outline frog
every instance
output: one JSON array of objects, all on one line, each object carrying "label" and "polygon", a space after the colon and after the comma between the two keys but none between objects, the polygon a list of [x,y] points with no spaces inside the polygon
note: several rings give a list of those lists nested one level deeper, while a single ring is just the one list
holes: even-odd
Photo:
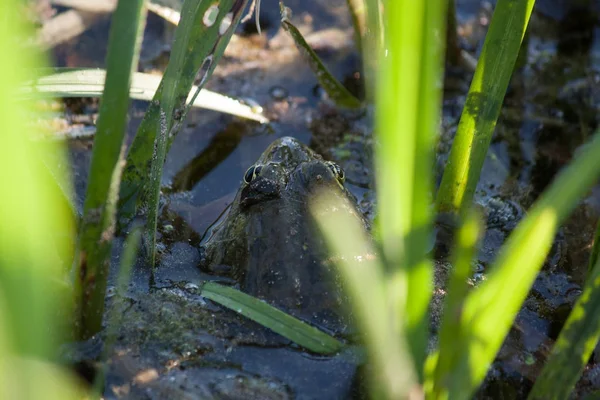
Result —
[{"label": "frog", "polygon": [[295,138],[283,136],[269,145],[256,162],[247,169],[233,201],[221,218],[214,223],[205,234],[200,244],[201,261],[200,268],[207,273],[230,279],[244,292],[265,301],[297,317],[330,330],[338,330],[348,326],[349,320],[345,290],[332,258],[311,214],[310,203],[320,191],[328,190],[337,199],[348,205],[348,212],[368,230],[368,223],[356,207],[356,199],[346,187],[344,170],[336,163],[328,161]]}]

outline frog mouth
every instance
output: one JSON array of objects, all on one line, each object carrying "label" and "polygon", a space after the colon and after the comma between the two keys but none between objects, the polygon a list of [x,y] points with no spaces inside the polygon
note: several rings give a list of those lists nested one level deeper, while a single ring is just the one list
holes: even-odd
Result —
[{"label": "frog mouth", "polygon": [[281,185],[277,182],[273,180],[264,178],[258,178],[243,188],[240,197],[240,206],[243,208],[247,208],[255,204],[278,198],[279,198],[282,190]]}]

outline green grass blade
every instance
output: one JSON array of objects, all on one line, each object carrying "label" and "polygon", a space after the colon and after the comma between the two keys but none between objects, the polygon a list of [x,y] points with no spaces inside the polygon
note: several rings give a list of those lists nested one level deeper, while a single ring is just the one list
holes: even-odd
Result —
[{"label": "green grass blade", "polygon": [[148,207],[148,214],[145,235],[147,239],[146,241],[149,245],[148,254],[151,266],[154,268],[156,264],[156,234],[159,208],[161,183],[163,166],[165,161],[168,138],[168,125],[165,114],[161,110],[160,127],[160,131],[156,139],[154,153],[152,157],[148,187],[147,197]]},{"label": "green grass blade", "polygon": [[[54,69],[60,72],[40,77],[33,82],[29,82],[22,87],[22,98],[57,97],[100,97],[104,89],[104,83],[107,71],[100,69],[63,69]],[[197,107],[229,114],[263,123],[270,121],[253,107],[244,104],[240,101],[203,88],[191,105]],[[138,100],[151,101],[161,81],[161,77],[154,75],[136,72],[133,76],[130,89],[130,98]],[[187,99],[188,103],[192,101],[192,95],[199,89],[194,84]]]},{"label": "green grass blade", "polygon": [[501,107],[528,23],[535,0],[514,1],[510,0],[498,0],[465,104],[449,158],[436,199],[438,212],[464,213],[470,208],[475,190]]},{"label": "green grass blade", "polygon": [[76,266],[75,281],[76,292],[75,303],[79,306],[78,319],[79,336],[84,339],[101,330],[106,285],[114,227],[115,209],[122,166],[123,140],[125,135],[129,102],[129,89],[132,75],[137,63],[146,13],[143,0],[120,0],[113,16],[108,45],[106,86],[102,97],[84,207],[84,215],[80,232],[79,245],[79,259]]},{"label": "green grass blade", "polygon": [[[177,87],[181,82],[181,75],[173,74],[174,68],[167,70],[163,79],[165,85],[159,105],[159,116],[153,153],[151,158],[150,175],[150,180],[146,183],[145,202],[148,206],[148,216],[146,230],[146,236],[150,245],[149,253],[152,267],[154,266],[156,253],[155,248],[158,211],[160,196],[160,188],[163,166],[173,132],[178,131],[189,108],[186,104],[188,99],[179,97]],[[209,30],[215,25],[220,31],[222,21],[227,21],[227,14],[215,3],[206,8],[199,7],[203,26]],[[219,44],[219,38],[223,36],[220,32],[215,32],[216,37],[213,46]],[[208,60],[212,63],[213,54],[208,54],[202,65]],[[231,30],[231,20],[225,24],[227,31]],[[202,80],[206,80],[211,71],[210,69],[205,71],[205,75]],[[194,101],[198,93],[194,93],[193,97]],[[178,27],[183,28],[183,23]],[[209,68],[214,68],[211,63]],[[232,14],[229,18],[233,18]]]},{"label": "green grass blade", "polygon": [[461,349],[463,356],[456,367],[450,393],[457,398],[469,397],[485,377],[486,372],[498,351],[534,281],[552,244],[557,228],[566,218],[582,196],[591,188],[600,175],[600,134],[596,133],[591,142],[584,146],[568,167],[561,172],[533,206],[527,215],[509,237],[506,243],[500,250],[487,279],[469,295],[464,305],[461,321],[462,331],[468,344],[468,349]]},{"label": "green grass blade", "polygon": [[[3,313],[0,336],[4,337],[12,355],[28,357],[32,360],[49,359],[54,360],[58,346],[68,333],[71,321],[71,287],[66,283],[69,264],[73,257],[74,221],[67,202],[60,188],[69,188],[66,170],[55,172],[56,182],[49,178],[49,173],[43,162],[49,158],[61,163],[67,163],[64,147],[56,143],[34,143],[35,133],[26,121],[34,114],[35,105],[28,102],[15,102],[20,87],[24,82],[33,78],[32,74],[45,60],[32,46],[18,46],[22,39],[34,36],[34,28],[24,21],[25,14],[19,1],[2,1],[0,5],[0,46],[4,56],[0,64],[0,181],[3,185],[0,200],[0,298]],[[17,383],[25,388],[36,380],[36,376],[23,371],[23,381]],[[3,369],[1,381],[15,371]]]},{"label": "green grass blade", "polygon": [[208,281],[202,287],[201,295],[222,305],[262,325],[287,338],[299,345],[315,353],[332,354],[340,351],[345,346],[341,342],[329,335],[305,323],[262,301],[232,288]]},{"label": "green grass blade", "polygon": [[105,385],[105,378],[108,365],[107,361],[115,343],[118,335],[119,327],[122,321],[122,315],[117,311],[122,309],[122,305],[125,300],[129,283],[131,278],[131,273],[136,260],[141,240],[141,228],[137,227],[127,236],[122,250],[119,270],[115,287],[115,294],[111,309],[108,313],[107,320],[107,324],[106,339],[103,347],[102,364],[95,380],[94,386],[97,394],[101,394],[103,386]]},{"label": "green grass blade", "polygon": [[60,188],[68,188],[68,177],[64,170],[56,170],[53,181],[43,162],[49,159],[66,164],[65,149],[61,144],[35,143],[35,133],[26,121],[34,114],[35,105],[25,101],[16,103],[20,85],[33,78],[32,72],[45,61],[35,49],[23,43],[35,35],[33,27],[23,20],[27,17],[21,1],[0,1],[0,47],[3,57],[0,66],[0,178],[2,185],[0,205],[0,399],[76,399],[84,397],[84,390],[76,392],[74,378],[55,364],[58,357],[57,350],[67,337],[71,321],[72,288],[67,282],[68,267],[73,256],[74,222],[64,195]]},{"label": "green grass blade", "polygon": [[355,216],[346,210],[353,210],[347,201],[334,194],[325,192],[311,202],[311,212],[330,249],[330,253],[336,255],[336,263],[349,295],[351,308],[362,331],[372,367],[372,388],[378,389],[377,397],[392,399],[408,398],[408,393],[418,387],[416,374],[402,329],[403,316],[394,312],[389,305],[387,279],[381,262],[375,257],[373,249],[364,228]]},{"label": "green grass blade", "polygon": [[476,255],[478,240],[481,229],[481,218],[472,211],[467,217],[457,234],[454,250],[453,272],[448,283],[443,317],[439,335],[439,342],[437,363],[433,379],[429,378],[433,383],[433,398],[447,398],[448,393],[447,389],[454,378],[453,374],[454,368],[461,356],[461,350],[465,348],[465,343],[458,340],[465,337],[461,333],[460,317],[463,305],[467,295],[469,287],[467,281],[472,273],[472,263]]},{"label": "green grass blade", "polygon": [[379,61],[380,57],[384,54],[384,32],[382,6],[383,0],[363,0],[365,7],[365,16],[367,28],[362,40],[362,50],[363,72],[365,79],[365,89],[367,102],[372,104],[375,100],[378,75]]},{"label": "green grass blade", "polygon": [[291,35],[298,50],[315,74],[318,81],[329,97],[336,105],[349,108],[357,108],[361,107],[361,102],[355,97],[335,78],[308,44],[303,37],[297,28],[293,25],[289,19],[290,9],[284,6],[280,0],[281,16],[281,26]]},{"label": "green grass blade", "polygon": [[532,400],[558,399],[567,399],[570,393],[586,365],[600,337],[600,263],[597,261],[588,279],[581,295],[570,314],[553,348],[552,352],[535,384],[528,398]]},{"label": "green grass blade", "polygon": [[169,135],[166,153],[183,123],[187,110],[187,99],[196,75],[201,79],[197,88],[201,89],[214,70],[238,24],[248,0],[222,0],[213,2],[193,0],[186,0],[182,7],[181,20],[176,30],[170,61],[155,96],[144,117],[127,157],[127,168],[124,173],[121,191],[120,213],[126,218],[132,218],[143,199],[147,175],[154,152],[155,141],[160,129],[160,112],[165,113]]},{"label": "green grass blade", "polygon": [[[444,34],[445,1],[413,2],[399,2],[391,1],[386,4],[385,23],[388,54],[380,59],[379,65],[376,117],[376,132],[380,142],[376,150],[378,193],[382,240],[385,257],[397,274],[406,276],[407,288],[393,288],[394,295],[410,298],[410,304],[399,298],[398,307],[406,308],[407,330],[411,350],[421,378],[429,334],[428,311],[433,279],[431,261],[425,257],[429,244],[431,224],[431,213],[429,202],[432,185],[432,152],[439,120],[440,90],[437,86],[442,70],[442,50],[439,36]],[[396,278],[395,282],[403,282],[403,278]]]}]

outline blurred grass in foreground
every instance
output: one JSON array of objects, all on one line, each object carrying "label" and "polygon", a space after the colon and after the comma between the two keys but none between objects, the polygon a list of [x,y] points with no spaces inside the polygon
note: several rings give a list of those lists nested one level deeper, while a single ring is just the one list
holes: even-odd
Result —
[{"label": "blurred grass in foreground", "polygon": [[[475,245],[476,222],[470,218],[464,223],[446,308],[460,311],[445,314],[440,348],[424,360],[430,332],[428,310],[432,286],[432,265],[425,253],[429,245],[432,218],[430,204],[434,142],[439,116],[442,39],[445,31],[444,1],[412,2],[385,1],[381,15],[378,0],[365,0],[368,23],[385,21],[385,42],[377,59],[376,109],[378,194],[382,252],[379,259],[363,258],[375,247],[354,220],[341,213],[324,212],[319,223],[332,249],[347,255],[340,260],[344,278],[351,291],[353,308],[359,319],[374,368],[372,379],[377,395],[389,398],[422,397],[424,391],[428,398],[469,398],[481,383],[533,281],[553,240],[554,232],[598,176],[600,169],[600,135],[591,142],[540,198],[503,247],[486,282],[470,293],[462,286]],[[14,102],[19,85],[32,78],[24,74],[39,64],[32,53],[14,48],[14,38],[29,35],[20,24],[14,1],[0,5],[5,24],[0,24],[0,46],[8,57],[0,65],[0,164],[2,181],[7,189],[0,201],[0,398],[66,398],[76,392],[69,377],[44,362],[56,358],[54,353],[70,324],[71,287],[65,278],[72,258],[73,226],[72,213],[59,187],[69,187],[48,178],[48,173],[40,159],[63,150],[46,143],[31,145],[22,122],[26,103]],[[556,353],[583,342],[585,352],[572,351],[580,360],[547,363],[551,373],[569,377],[569,386],[579,371],[592,341],[596,341],[598,318],[593,311],[598,293],[597,266],[559,341]],[[498,1],[497,7],[493,24],[496,38],[482,55],[480,63],[490,81],[496,80],[495,43],[522,36],[533,2]],[[452,196],[460,202],[449,202],[465,216],[471,202],[468,185],[476,185],[480,167],[473,159],[483,159],[488,145],[474,148],[475,155],[453,151],[454,157],[465,163],[470,182],[460,181],[462,194]],[[488,103],[467,102],[469,118],[483,121],[486,134],[491,135],[499,107],[497,96]],[[186,65],[189,83],[199,68],[209,76],[216,59],[204,66],[206,51]],[[220,40],[214,33],[195,44],[205,49],[218,43],[217,59],[230,36]],[[159,93],[171,104],[162,118],[180,117],[176,93]],[[370,27],[363,42],[366,53],[379,36],[380,26]],[[345,207],[337,198],[331,204],[326,197],[317,200],[326,209]],[[519,51],[512,41],[502,61],[513,59]],[[223,0],[216,3],[240,8],[246,1]],[[554,389],[551,396],[563,399],[569,389]],[[213,21],[214,13],[200,15],[213,22],[225,20],[225,14]],[[106,180],[114,178],[113,167],[103,173]],[[241,9],[235,8],[236,17],[229,21],[235,28]],[[587,336],[569,334],[575,326]],[[195,41],[206,30],[196,29]],[[158,130],[160,121],[155,119],[151,128]],[[108,188],[116,196],[114,179]],[[58,377],[58,386],[45,379]],[[191,15],[188,26],[198,28]],[[118,130],[123,118],[114,121]],[[190,93],[178,86],[177,92]]]},{"label": "blurred grass in foreground", "polygon": [[[376,133],[379,141],[376,152],[378,211],[382,253],[378,261],[362,261],[360,250],[369,248],[368,240],[358,224],[346,219],[343,214],[323,211],[336,208],[325,198],[314,212],[332,250],[343,255],[340,267],[351,294],[353,310],[357,314],[374,367],[372,382],[377,394],[390,398],[420,397],[418,383],[423,380],[423,368],[429,336],[429,317],[428,310],[432,289],[432,263],[425,255],[429,246],[431,226],[430,196],[431,190],[434,140],[439,119],[441,92],[438,84],[442,75],[443,34],[446,18],[444,1],[418,2],[386,1],[384,5],[384,49],[374,64],[378,66],[377,80],[366,84],[376,86]],[[375,1],[367,4],[367,15],[379,15],[379,4]],[[364,43],[378,43],[377,38],[366,37]],[[375,26],[370,32],[381,32]]]},{"label": "blurred grass in foreground", "polygon": [[[382,251],[378,262],[359,264],[357,250],[369,245],[360,228],[331,213],[321,215],[319,225],[333,251],[345,251],[339,266],[346,280],[374,367],[372,393],[389,398],[423,396],[433,399],[470,398],[481,384],[533,283],[549,250],[558,227],[600,175],[600,134],[584,146],[572,163],[559,174],[501,248],[486,281],[472,291],[465,285],[477,243],[477,220],[470,216],[459,233],[459,246],[455,252],[455,269],[451,277],[439,348],[431,353],[425,363],[425,348],[430,337],[428,309],[432,286],[432,264],[425,254],[431,229],[429,205],[434,130],[438,127],[440,88],[435,87],[441,75],[440,58],[445,17],[442,2],[398,2],[384,1],[385,55],[378,58],[376,117],[376,131],[379,142],[376,152],[378,200],[378,220]],[[469,215],[474,191],[532,8],[534,1],[515,2],[499,0],[463,113],[459,130],[438,196],[439,211],[458,213],[462,217]],[[582,362],[554,363],[554,373],[570,377],[569,386],[581,370]],[[598,317],[588,310],[586,349],[596,340]],[[585,296],[598,295],[597,284],[589,283]],[[418,375],[423,390],[416,389],[413,371]],[[582,309],[578,306],[570,320],[576,321]],[[586,304],[591,311],[596,304],[590,299]],[[406,368],[406,360],[411,358],[414,368]],[[571,389],[562,387],[566,396]],[[400,389],[397,381],[405,383]]]},{"label": "blurred grass in foreground", "polygon": [[[25,126],[30,104],[24,101],[16,102],[20,85],[31,77],[31,72],[42,65],[42,58],[33,48],[14,45],[32,35],[32,29],[22,21],[21,1],[2,1],[0,5],[0,46],[3,58],[0,66],[0,178],[3,186],[0,207],[0,399],[65,399],[81,397],[73,378],[59,367],[50,363],[56,360],[58,347],[66,338],[69,329],[71,293],[67,278],[68,268],[71,262],[74,227],[71,210],[61,190],[44,165],[44,160],[48,158],[63,160],[64,150],[59,144],[33,143],[30,129]],[[67,178],[54,171],[54,178],[64,183]]]}]

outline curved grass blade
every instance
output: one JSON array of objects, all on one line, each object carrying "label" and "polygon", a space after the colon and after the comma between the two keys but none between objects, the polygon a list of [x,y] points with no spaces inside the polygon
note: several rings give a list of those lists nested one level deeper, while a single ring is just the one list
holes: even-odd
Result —
[{"label": "curved grass blade", "polygon": [[160,114],[164,113],[167,123],[168,139],[166,145],[165,154],[181,127],[189,108],[187,99],[196,76],[201,80],[197,87],[201,89],[214,70],[240,19],[248,0],[223,0],[211,2],[207,1],[186,0],[181,11],[182,17],[176,30],[170,61],[161,82],[138,130],[127,157],[127,168],[124,172],[121,193],[120,211],[122,216],[127,219],[131,218],[144,200],[146,185],[146,178],[154,151],[155,141],[160,130]]},{"label": "curved grass blade", "polygon": [[532,400],[543,399],[567,399],[570,393],[586,365],[600,337],[600,262],[596,261],[595,265],[591,271],[581,295],[570,314],[553,348],[552,352],[528,397]]},{"label": "curved grass blade", "polygon": [[331,336],[307,324],[260,300],[232,288],[212,282],[206,282],[202,287],[201,295],[239,313],[244,316],[268,328],[307,349],[316,353],[331,354],[338,352],[343,348],[344,344]]},{"label": "curved grass blade", "polygon": [[[100,97],[104,89],[106,71],[101,69],[69,69],[69,70],[41,77],[23,86],[22,91],[24,98],[41,97]],[[229,114],[263,123],[270,122],[256,108],[247,105],[238,100],[203,88],[192,103],[192,98],[198,87],[193,85],[186,101],[192,106]],[[137,100],[151,101],[161,81],[161,77],[154,75],[137,72],[133,74],[130,90],[130,98]]]},{"label": "curved grass blade", "polygon": [[470,209],[474,193],[502,104],[528,23],[535,0],[514,1],[510,0],[499,0],[497,3],[461,117],[457,133],[452,146],[449,158],[436,199],[438,211],[462,214]]},{"label": "curved grass blade", "polygon": [[461,318],[461,331],[464,336],[458,341],[466,343],[467,348],[460,349],[462,356],[459,364],[455,366],[454,378],[451,383],[450,398],[469,398],[485,377],[486,372],[498,351],[533,283],[551,247],[557,228],[567,217],[580,199],[592,186],[600,175],[600,132],[597,132],[590,143],[582,147],[578,156],[574,158],[570,165],[559,174],[550,186],[532,207],[528,214],[511,234],[505,244],[500,250],[486,281],[476,288],[465,301]]},{"label": "curved grass blade", "polygon": [[124,142],[129,104],[129,89],[132,75],[137,65],[146,12],[143,0],[120,0],[113,17],[108,46],[106,86],[102,98],[90,169],[78,246],[78,254],[73,278],[75,283],[75,303],[77,307],[77,326],[80,331],[78,336],[82,339],[89,338],[101,329],[108,272],[120,178],[123,165]]},{"label": "curved grass blade", "polygon": [[347,90],[329,71],[305,40],[297,28],[293,25],[289,19],[290,9],[284,6],[283,2],[280,0],[281,18],[281,24],[284,29],[289,32],[301,55],[308,63],[315,74],[319,83],[335,104],[339,106],[350,108],[359,108],[363,104]]}]

